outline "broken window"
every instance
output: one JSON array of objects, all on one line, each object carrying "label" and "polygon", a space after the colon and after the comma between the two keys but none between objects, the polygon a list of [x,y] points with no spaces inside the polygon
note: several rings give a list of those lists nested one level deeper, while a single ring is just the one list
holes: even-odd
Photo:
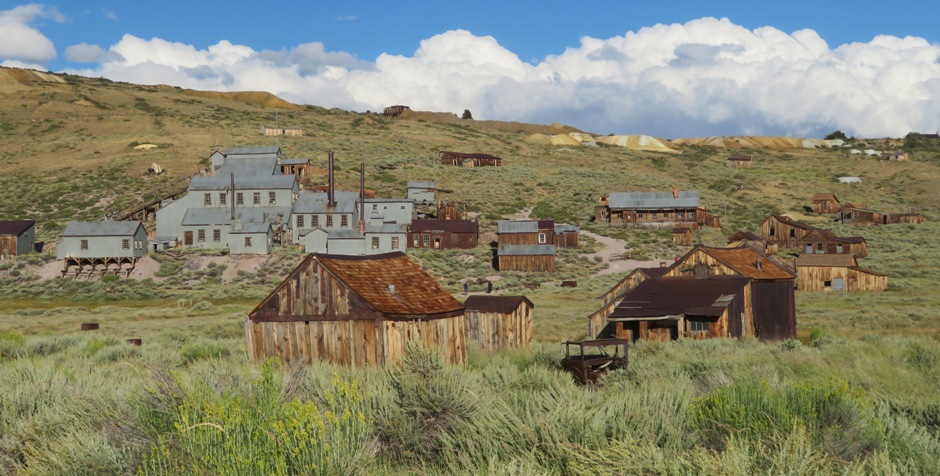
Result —
[{"label": "broken window", "polygon": [[80,249],[83,250],[88,250],[88,240],[81,240],[80,245]]},{"label": "broken window", "polygon": [[690,332],[708,332],[708,322],[702,321],[689,321]]},{"label": "broken window", "polygon": [[129,250],[130,248],[130,240],[128,239],[122,239],[122,249],[125,250]]},{"label": "broken window", "polygon": [[379,248],[379,237],[372,237],[371,240],[371,246],[373,250],[378,250]]}]

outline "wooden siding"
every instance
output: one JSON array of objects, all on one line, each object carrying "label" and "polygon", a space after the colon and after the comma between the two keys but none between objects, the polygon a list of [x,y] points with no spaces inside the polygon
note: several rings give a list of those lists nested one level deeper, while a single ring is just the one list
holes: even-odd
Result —
[{"label": "wooden siding", "polygon": [[649,210],[611,208],[604,206],[597,206],[595,210],[595,220],[599,222],[607,222],[613,224],[619,224],[643,226],[686,226],[692,228],[705,225],[706,213],[704,208],[680,208]]},{"label": "wooden siding", "polygon": [[448,203],[440,202],[437,206],[437,211],[436,215],[437,219],[448,220],[464,220],[465,216],[464,212],[456,206]]},{"label": "wooden siding", "polygon": [[841,220],[843,224],[864,225],[871,225],[886,224],[888,221],[888,217],[885,213],[870,210],[846,209],[841,212]]},{"label": "wooden siding", "polygon": [[4,259],[8,259],[17,256],[17,236],[11,234],[9,235],[0,235],[0,260]]},{"label": "wooden siding", "polygon": [[792,338],[796,338],[795,296],[793,282],[788,280],[783,282],[752,282],[751,286],[753,295],[752,302],[754,328],[754,335],[763,340],[774,340]]},{"label": "wooden siding", "polygon": [[555,272],[555,255],[515,256],[498,256],[498,263],[499,271],[522,271],[533,272],[542,271]]},{"label": "wooden siding", "polygon": [[808,233],[804,238],[802,243],[803,251],[808,254],[852,254],[857,258],[863,258],[867,257],[867,246],[864,241],[857,243],[846,243],[830,240],[823,236],[817,233]]},{"label": "wooden siding", "polygon": [[784,249],[800,248],[802,244],[802,238],[809,230],[781,221],[772,216],[760,224],[760,236],[769,243],[774,242],[780,247]]},{"label": "wooden siding", "polygon": [[483,349],[490,352],[517,347],[530,347],[532,339],[532,309],[524,302],[511,313],[474,311],[467,308],[465,316],[465,334],[467,339],[478,341]]},{"label": "wooden siding", "polygon": [[[540,230],[539,232],[521,233],[502,233],[498,234],[498,242],[499,246],[506,245],[524,245],[547,244],[552,244],[553,236],[553,230]],[[540,234],[544,236],[544,241],[540,243],[539,238]]]},{"label": "wooden siding", "polygon": [[554,234],[554,243],[557,248],[579,248],[579,233],[570,232],[564,233]]},{"label": "wooden siding", "polygon": [[[608,317],[622,300],[623,296],[648,278],[646,275],[638,270],[634,270],[603,295],[600,298],[603,306],[588,317],[588,336],[592,338],[598,338],[602,336],[613,335],[616,331],[609,327]],[[620,333],[615,335],[619,338],[631,338]],[[618,328],[622,331],[623,327],[621,323]]]},{"label": "wooden siding", "polygon": [[[408,247],[413,248],[438,249],[472,249],[478,247],[479,233],[459,233],[438,231],[420,232],[413,231],[408,233]],[[426,234],[428,237],[428,244],[426,247],[423,240]]]},{"label": "wooden siding", "polygon": [[838,213],[841,207],[841,205],[839,201],[835,199],[831,198],[816,200],[813,201],[813,209],[815,213],[822,214],[831,214]]},{"label": "wooden siding", "polygon": [[[844,284],[844,290],[848,292],[871,291],[884,291],[888,287],[887,276],[871,273],[861,269],[848,267],[822,266],[798,266],[798,289],[802,291],[811,291],[815,292],[826,291],[832,291],[831,282],[837,279],[842,279]],[[825,284],[829,282],[829,287]]]},{"label": "wooden siding", "polygon": [[692,235],[690,230],[686,229],[680,232],[673,232],[673,244],[681,246],[691,246],[692,242]]}]

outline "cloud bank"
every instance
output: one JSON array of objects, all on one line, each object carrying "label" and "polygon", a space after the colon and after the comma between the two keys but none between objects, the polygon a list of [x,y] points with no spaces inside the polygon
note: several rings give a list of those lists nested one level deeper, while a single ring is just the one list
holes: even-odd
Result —
[{"label": "cloud bank", "polygon": [[5,60],[2,64],[12,66],[30,65],[32,63],[43,63],[56,58],[56,50],[52,41],[31,25],[35,21],[43,19],[50,19],[61,24],[65,19],[57,10],[48,8],[37,4],[29,4],[4,11],[0,11],[0,52],[0,59]]},{"label": "cloud bank", "polygon": [[[92,67],[68,72],[144,84],[169,84],[207,90],[266,90],[294,102],[364,111],[395,104],[409,104],[413,109],[458,112],[470,108],[475,118],[549,123],[559,121],[598,133],[640,133],[666,137],[709,135],[778,135],[819,136],[837,129],[862,137],[902,136],[910,131],[932,132],[940,128],[940,47],[921,38],[879,36],[867,42],[831,47],[811,29],[787,33],[771,27],[749,30],[726,19],[704,18],[681,24],[657,25],[605,39],[583,37],[577,45],[533,63],[523,61],[491,36],[477,36],[465,30],[448,31],[423,40],[411,56],[383,54],[373,61],[364,61],[342,51],[328,51],[322,43],[313,42],[278,51],[260,50],[222,40],[206,49],[158,38],[144,39],[129,35],[107,48],[86,44],[72,45],[65,51],[72,60],[95,63]],[[39,61],[50,56],[41,51],[18,57]]]}]

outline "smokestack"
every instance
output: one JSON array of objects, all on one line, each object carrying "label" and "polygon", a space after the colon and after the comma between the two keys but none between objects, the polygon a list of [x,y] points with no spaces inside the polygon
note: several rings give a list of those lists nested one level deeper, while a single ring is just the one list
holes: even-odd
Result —
[{"label": "smokestack", "polygon": [[361,162],[360,173],[360,205],[358,227],[358,231],[360,235],[364,235],[365,229],[365,219],[364,221],[365,207],[364,203],[365,195],[365,185],[364,162]]},{"label": "smokestack", "polygon": [[231,220],[235,220],[235,186],[234,173],[230,173],[231,181],[231,190],[232,194],[230,198],[231,210]]},{"label": "smokestack", "polygon": [[328,207],[336,207],[335,194],[334,167],[334,153],[331,149],[328,156],[329,157],[328,164]]},{"label": "smokestack", "polygon": [[677,187],[674,187],[673,194],[674,199],[677,199],[678,197],[678,191]]}]

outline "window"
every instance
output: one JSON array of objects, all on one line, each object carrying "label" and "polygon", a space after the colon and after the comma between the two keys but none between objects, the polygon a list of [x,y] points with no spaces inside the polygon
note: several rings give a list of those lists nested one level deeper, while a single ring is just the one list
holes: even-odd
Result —
[{"label": "window", "polygon": [[88,240],[81,240],[80,245],[80,249],[83,250],[88,250]]},{"label": "window", "polygon": [[219,193],[219,204],[222,205],[226,205],[227,199],[227,193],[223,192],[224,193]]},{"label": "window", "polygon": [[423,246],[425,246],[426,247],[430,245],[430,235],[428,234],[424,234],[423,237]]},{"label": "window", "polygon": [[341,215],[341,227],[347,227],[348,225],[348,215]]},{"label": "window", "polygon": [[142,240],[135,240],[135,250],[143,250],[143,247]]},{"label": "window", "polygon": [[207,206],[211,206],[212,204],[212,200],[211,193],[204,193],[204,205]]},{"label": "window", "polygon": [[391,240],[391,249],[396,250],[400,249],[399,248],[399,237],[392,237]]},{"label": "window", "polygon": [[204,229],[200,229],[198,230],[197,231],[197,241],[200,242],[205,242],[206,235]]},{"label": "window", "polygon": [[297,215],[296,220],[296,227],[299,228],[303,228],[305,223],[304,216],[305,215]]},{"label": "window", "polygon": [[271,204],[276,204],[276,192],[269,192],[269,196],[268,203]]},{"label": "window", "polygon": [[822,254],[824,250],[823,245],[823,243],[817,243],[817,252],[820,254]]},{"label": "window", "polygon": [[214,229],[213,232],[213,241],[216,242],[220,242],[221,240],[221,230],[219,229]]},{"label": "window", "polygon": [[252,240],[250,236],[246,236],[244,239],[244,246],[247,247],[251,247],[252,245]]},{"label": "window", "polygon": [[775,236],[775,228],[773,227],[772,226],[769,230],[769,235],[771,236]]},{"label": "window", "polygon": [[236,204],[239,205],[243,205],[244,203],[243,197],[243,193],[241,192],[237,192],[236,195]]},{"label": "window", "polygon": [[377,210],[377,204],[373,204],[372,206],[372,210]]},{"label": "window", "polygon": [[637,218],[641,218],[640,219],[644,218],[644,213],[637,213]]},{"label": "window", "polygon": [[789,235],[791,238],[795,237],[796,234],[795,229],[790,228]]},{"label": "window", "polygon": [[128,239],[122,239],[122,249],[125,250],[129,250],[130,248],[130,240]]},{"label": "window", "polygon": [[405,210],[407,208],[405,207],[407,206],[403,205],[401,206],[401,210]]},{"label": "window", "polygon": [[371,246],[373,250],[378,250],[379,248],[379,237],[372,237],[371,240]]},{"label": "window", "polygon": [[253,192],[253,205],[260,205],[261,203],[261,197],[260,192]]},{"label": "window", "polygon": [[414,235],[413,233],[413,247],[417,248],[418,246],[419,248],[419,236],[416,232]]},{"label": "window", "polygon": [[327,215],[326,218],[326,226],[329,227],[333,227],[333,216],[331,215]]},{"label": "window", "polygon": [[316,228],[319,226],[319,216],[317,215],[313,215],[311,221],[311,227]]},{"label": "window", "polygon": [[539,233],[538,236],[538,243],[541,244],[545,244],[546,242],[546,237],[545,233]]},{"label": "window", "polygon": [[840,242],[840,244],[837,244],[837,253],[841,253],[840,254],[844,252],[843,246]]},{"label": "window", "polygon": [[806,252],[807,254],[811,254],[813,253],[812,244],[807,244],[806,247]]},{"label": "window", "polygon": [[832,281],[824,281],[824,287],[826,288],[830,288],[832,284]]},{"label": "window", "polygon": [[708,332],[708,322],[700,321],[689,321],[690,331],[693,332]]}]

